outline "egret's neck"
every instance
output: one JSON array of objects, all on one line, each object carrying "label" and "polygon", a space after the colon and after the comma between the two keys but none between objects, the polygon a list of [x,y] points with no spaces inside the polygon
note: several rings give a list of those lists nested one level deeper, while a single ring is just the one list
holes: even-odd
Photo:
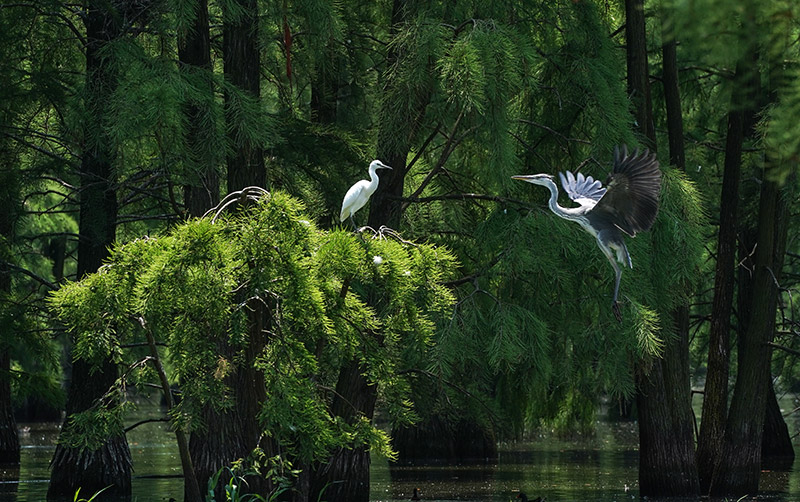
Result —
[{"label": "egret's neck", "polygon": [[377,185],[379,179],[377,173],[377,168],[373,166],[371,166],[369,170],[370,179],[371,183]]}]

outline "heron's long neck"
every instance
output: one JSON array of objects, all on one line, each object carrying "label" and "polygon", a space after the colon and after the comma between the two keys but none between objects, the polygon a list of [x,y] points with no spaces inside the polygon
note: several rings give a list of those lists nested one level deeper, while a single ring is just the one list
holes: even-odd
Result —
[{"label": "heron's long neck", "polygon": [[545,185],[550,191],[551,196],[548,202],[549,208],[557,215],[563,218],[568,219],[574,219],[572,215],[561,206],[557,203],[558,195],[558,189],[554,182],[548,180]]}]

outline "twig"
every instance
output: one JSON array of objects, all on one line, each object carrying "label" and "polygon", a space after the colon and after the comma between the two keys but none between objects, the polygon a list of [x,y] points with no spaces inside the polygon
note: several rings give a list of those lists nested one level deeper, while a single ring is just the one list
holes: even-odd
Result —
[{"label": "twig", "polygon": [[788,353],[796,356],[800,356],[800,351],[772,342],[766,342],[766,345],[779,349]]},{"label": "twig", "polygon": [[142,420],[133,424],[129,426],[124,429],[124,433],[128,434],[127,433],[136,428],[147,423],[160,422],[169,422],[169,418],[165,417],[160,418],[154,418]]},{"label": "twig", "polygon": [[52,290],[58,290],[58,285],[49,281],[35,273],[26,269],[13,264],[9,262],[2,262],[2,265],[7,267],[12,270],[15,270],[24,274],[33,279]]},{"label": "twig", "polygon": [[[454,138],[464,114],[464,110],[462,109],[455,121],[448,137],[448,139],[436,165],[431,170],[415,191],[410,196],[411,199],[418,197],[432,180],[443,168],[446,161],[459,142],[463,139],[463,135],[457,142]],[[409,203],[402,203],[402,211],[407,208]]]}]

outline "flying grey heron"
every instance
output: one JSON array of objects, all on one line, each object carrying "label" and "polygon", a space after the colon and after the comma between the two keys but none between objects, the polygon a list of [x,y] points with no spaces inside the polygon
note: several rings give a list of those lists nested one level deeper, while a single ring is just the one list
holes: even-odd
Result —
[{"label": "flying grey heron", "polygon": [[658,212],[661,175],[658,162],[655,155],[646,150],[640,154],[638,149],[630,156],[626,146],[614,148],[613,167],[604,188],[601,182],[580,173],[576,176],[569,171],[559,174],[562,186],[569,196],[579,207],[562,207],[557,203],[558,189],[553,176],[548,174],[516,175],[511,178],[547,187],[551,193],[549,204],[551,211],[562,218],[579,223],[585,230],[596,238],[599,247],[615,270],[615,284],[612,306],[615,317],[622,320],[617,300],[621,276],[621,270],[617,262],[632,268],[631,258],[624,241],[623,234],[634,237],[637,232],[650,230]]},{"label": "flying grey heron", "polygon": [[369,167],[369,172],[370,180],[361,180],[355,183],[347,192],[344,197],[340,214],[340,220],[342,223],[349,217],[354,228],[356,227],[352,216],[365,205],[377,188],[379,183],[379,179],[377,175],[377,169],[393,169],[389,166],[384,164],[378,160],[373,160]]}]

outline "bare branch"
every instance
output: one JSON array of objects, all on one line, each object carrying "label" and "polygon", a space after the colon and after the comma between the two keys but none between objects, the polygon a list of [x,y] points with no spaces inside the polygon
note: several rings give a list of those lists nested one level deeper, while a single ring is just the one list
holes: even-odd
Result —
[{"label": "bare branch", "polygon": [[161,418],[154,418],[141,420],[125,428],[124,431],[126,434],[132,430],[140,426],[148,423],[159,422],[169,422],[169,420],[166,416]]},{"label": "bare branch", "polygon": [[51,282],[35,273],[31,271],[13,264],[9,262],[2,262],[3,266],[8,267],[9,269],[17,271],[33,279],[43,285],[52,290],[56,290],[60,287],[56,284]]}]

